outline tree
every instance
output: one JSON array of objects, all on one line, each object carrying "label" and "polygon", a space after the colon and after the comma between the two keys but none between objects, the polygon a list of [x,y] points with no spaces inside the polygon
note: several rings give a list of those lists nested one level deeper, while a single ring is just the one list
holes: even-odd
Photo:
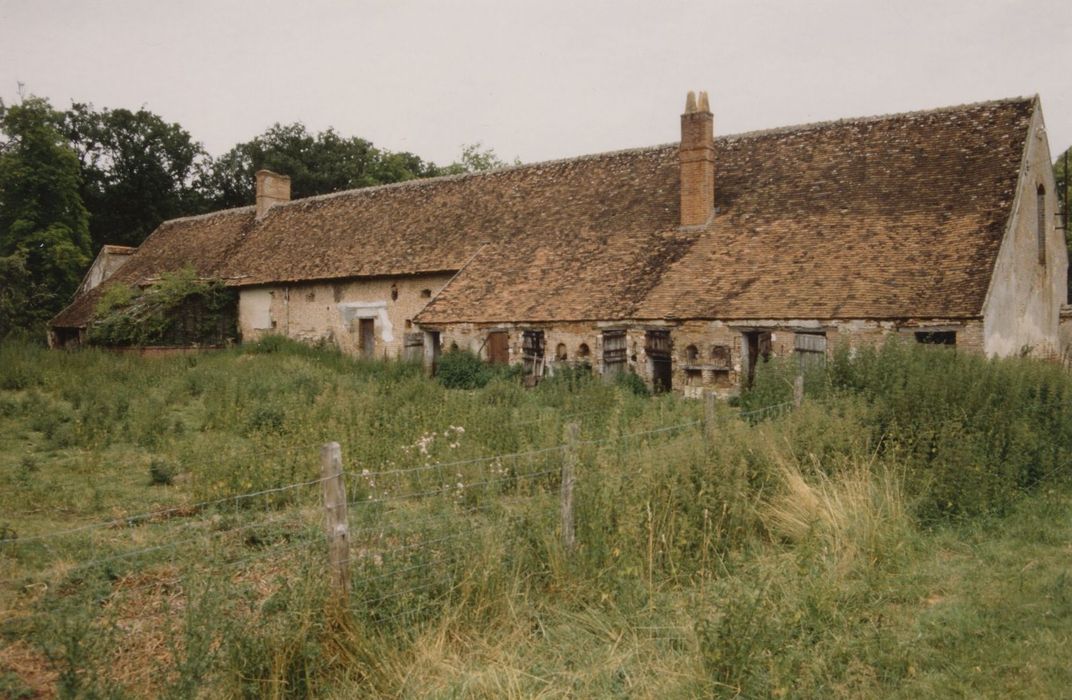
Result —
[{"label": "tree", "polygon": [[[1062,211],[1065,215],[1066,237],[1072,236],[1072,232],[1069,231],[1068,219],[1069,207],[1072,202],[1072,146],[1058,156],[1054,164],[1054,172],[1057,188],[1057,198]],[[1069,246],[1072,248],[1072,241]]]},{"label": "tree", "polygon": [[88,215],[79,195],[80,173],[78,158],[68,146],[60,130],[62,116],[43,99],[32,96],[9,108],[0,101],[0,257],[10,258],[4,262],[9,271],[23,267],[28,274],[28,280],[19,281],[20,274],[4,275],[0,280],[0,295],[7,299],[19,299],[21,292],[11,287],[29,283],[35,296],[47,289],[47,299],[38,299],[43,316],[51,314],[70,298],[80,282],[83,271],[89,262],[90,246]]},{"label": "tree", "polygon": [[[440,169],[440,174],[447,175],[486,171],[507,166],[509,164],[500,159],[492,148],[483,149],[481,143],[476,143],[463,145],[460,159]],[[514,165],[519,165],[520,161],[515,158]]]},{"label": "tree", "polygon": [[331,128],[316,135],[311,134],[302,123],[283,125],[277,123],[260,136],[236,146],[215,161],[204,185],[213,208],[236,207],[253,203],[255,172],[263,167],[291,177],[292,197],[297,198],[405,180],[438,174],[435,165],[406,152],[395,153],[378,149],[369,141],[355,137],[344,138]]},{"label": "tree", "polygon": [[198,188],[209,159],[200,143],[193,141],[189,133],[176,123],[169,123],[148,110],[106,109],[95,111],[91,104],[75,103],[64,113],[63,130],[80,161],[82,176],[81,196],[90,216],[90,233],[95,250],[106,244],[138,245],[164,220],[202,211],[206,204]]}]

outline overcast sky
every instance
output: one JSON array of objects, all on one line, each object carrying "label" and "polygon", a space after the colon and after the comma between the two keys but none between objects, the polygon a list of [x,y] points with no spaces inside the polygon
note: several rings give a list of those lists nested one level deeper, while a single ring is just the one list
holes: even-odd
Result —
[{"label": "overcast sky", "polygon": [[12,102],[22,81],[27,92],[50,98],[56,108],[84,100],[101,107],[145,107],[183,126],[215,156],[277,122],[303,121],[313,131],[333,126],[342,134],[360,136],[390,150],[407,150],[442,164],[457,158],[462,144],[480,141],[506,159],[532,161],[676,141],[687,89],[708,89],[717,133],[732,133],[814,121],[922,109],[1039,92],[1054,155],[1072,142],[1072,0],[838,0],[713,2],[541,0],[420,1],[414,0],[180,0],[0,0],[0,98]]}]

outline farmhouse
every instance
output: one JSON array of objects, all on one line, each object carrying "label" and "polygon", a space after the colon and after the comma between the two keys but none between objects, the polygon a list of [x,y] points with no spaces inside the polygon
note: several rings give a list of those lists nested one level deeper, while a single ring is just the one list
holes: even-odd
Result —
[{"label": "farmhouse", "polygon": [[637,372],[656,388],[728,391],[748,381],[758,361],[771,355],[798,355],[803,363],[820,359],[838,343],[867,344],[895,334],[993,355],[1060,353],[1059,314],[1066,301],[1067,253],[1059,223],[1048,144],[1038,97],[1012,99],[919,112],[805,125],[716,138],[706,93],[688,94],[679,143],[342,192],[292,201],[286,176],[259,171],[256,205],[165,222],[102,285],[83,291],[52,322],[54,344],[83,340],[98,301],[110,284],[148,284],[162,273],[188,266],[237,288],[239,335],[245,340],[273,333],[308,341],[325,341],[366,357],[423,359],[431,369],[441,348],[467,348],[494,362],[522,363],[534,379],[567,364],[588,364],[596,373]]}]

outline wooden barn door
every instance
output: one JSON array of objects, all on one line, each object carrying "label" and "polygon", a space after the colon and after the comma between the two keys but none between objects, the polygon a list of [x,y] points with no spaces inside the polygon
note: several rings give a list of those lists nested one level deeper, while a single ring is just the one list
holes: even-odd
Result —
[{"label": "wooden barn door", "polygon": [[363,318],[359,320],[359,342],[361,357],[368,359],[372,359],[375,355],[375,320],[371,318]]},{"label": "wooden barn door", "polygon": [[651,363],[653,389],[655,393],[660,393],[670,391],[672,387],[672,345],[669,331],[647,331],[645,351]]},{"label": "wooden barn door", "polygon": [[487,352],[489,362],[493,364],[507,364],[509,361],[509,334],[505,331],[493,331],[488,334],[487,339]]},{"label": "wooden barn door", "polygon": [[627,356],[627,342],[625,330],[608,330],[603,332],[603,373],[608,379],[624,372],[626,368]]}]

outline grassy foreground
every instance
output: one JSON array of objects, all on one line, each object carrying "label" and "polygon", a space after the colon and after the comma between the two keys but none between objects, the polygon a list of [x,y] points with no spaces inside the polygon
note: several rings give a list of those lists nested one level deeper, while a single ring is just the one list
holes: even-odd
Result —
[{"label": "grassy foreground", "polygon": [[[1060,697],[1072,686],[1067,650],[1072,637],[1072,488],[1072,380],[1058,368],[1026,360],[994,361],[898,344],[835,359],[807,376],[807,399],[801,408],[765,410],[791,398],[791,365],[765,365],[755,391],[705,425],[701,404],[670,397],[650,398],[570,374],[528,392],[504,378],[473,391],[447,390],[405,365],[365,364],[331,353],[273,341],[217,354],[150,360],[93,351],[60,354],[13,342],[0,348],[0,697],[886,697]],[[329,439],[342,443],[350,508],[352,594],[341,608],[327,590],[318,483],[318,446]],[[565,423],[580,424],[576,488],[577,549],[565,552],[559,538],[558,474]]]}]

